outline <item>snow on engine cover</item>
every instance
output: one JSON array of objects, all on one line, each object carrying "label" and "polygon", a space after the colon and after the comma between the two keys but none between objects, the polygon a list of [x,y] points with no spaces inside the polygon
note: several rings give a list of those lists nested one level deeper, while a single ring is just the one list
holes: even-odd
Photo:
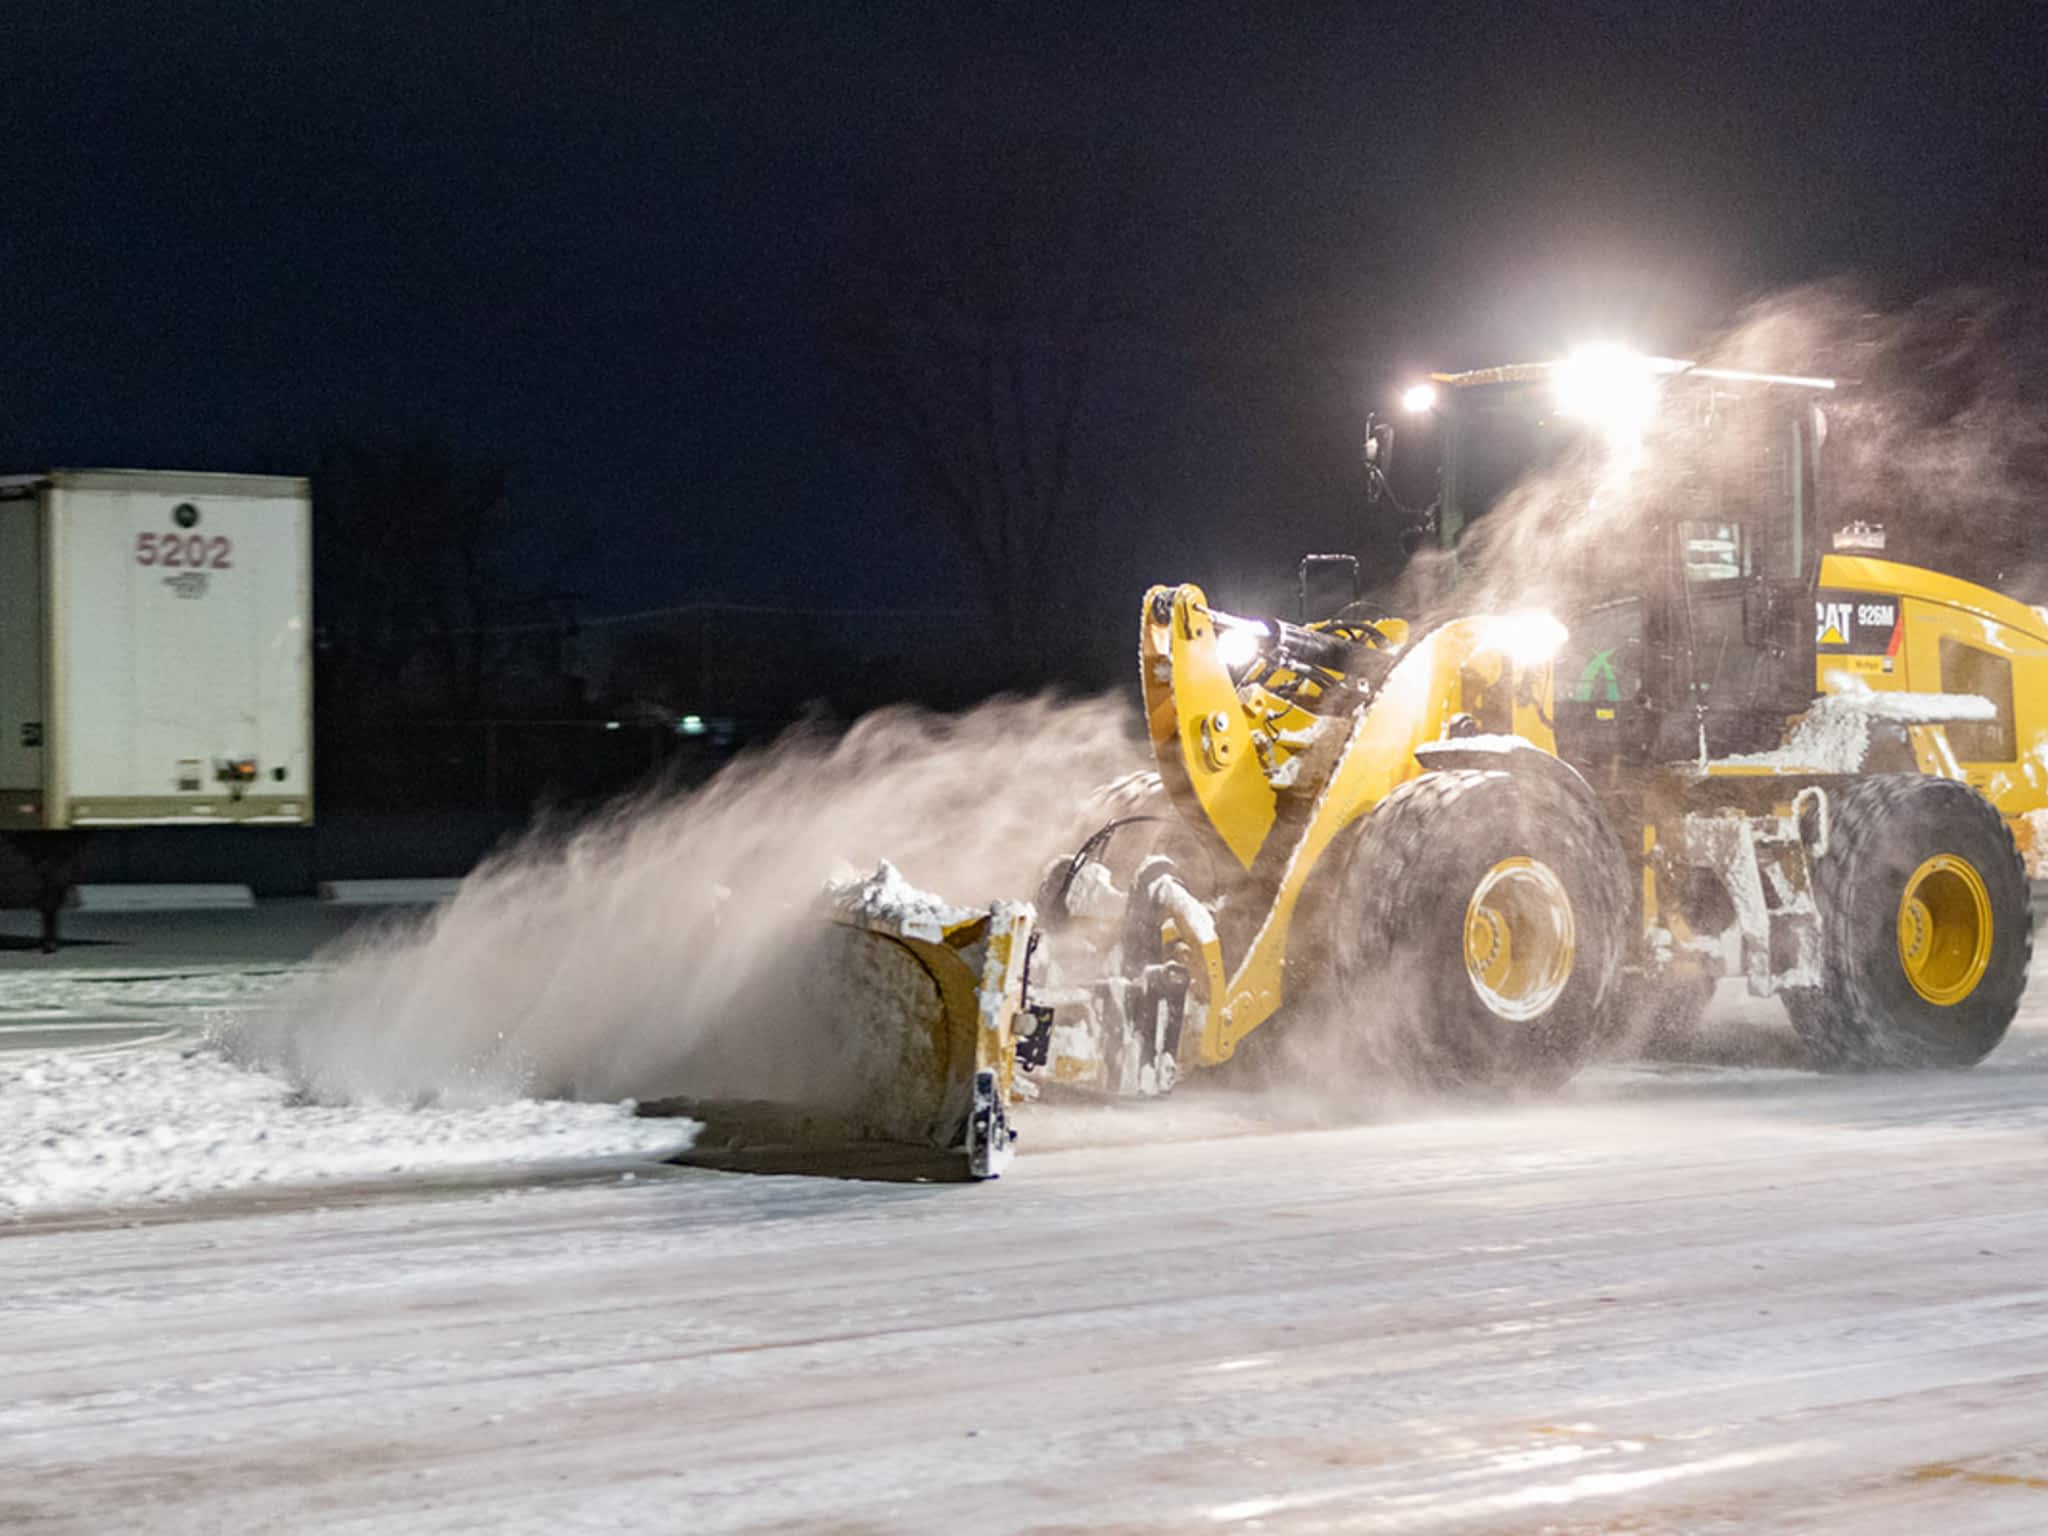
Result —
[{"label": "snow on engine cover", "polygon": [[88,470],[0,478],[0,830],[237,822],[302,823],[311,821],[310,494],[304,479],[203,473]]}]

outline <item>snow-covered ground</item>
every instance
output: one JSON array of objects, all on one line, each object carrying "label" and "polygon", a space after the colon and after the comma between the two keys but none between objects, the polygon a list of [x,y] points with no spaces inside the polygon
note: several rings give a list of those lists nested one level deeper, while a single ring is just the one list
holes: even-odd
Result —
[{"label": "snow-covered ground", "polygon": [[209,1042],[241,1010],[259,1006],[300,968],[281,963],[136,966],[59,956],[0,971],[0,1135],[0,1227],[23,1219],[152,1208],[205,1196],[286,1191],[641,1159],[687,1147],[694,1129],[687,1122],[634,1119],[631,1105],[518,1101],[468,1104],[307,1104],[283,1079],[234,1064]]},{"label": "snow-covered ground", "polygon": [[0,1054],[0,1220],[123,1209],[222,1194],[296,1189],[667,1154],[688,1147],[692,1128],[686,1122],[633,1119],[631,1106],[516,1101],[480,1106],[325,1106],[296,1103],[285,1081],[238,1066],[197,1040],[83,1050]]},{"label": "snow-covered ground", "polygon": [[[228,1202],[93,1221],[0,1223],[0,1530],[34,1532],[882,1531],[2041,1532],[2048,1516],[2048,981],[2007,1045],[1974,1073],[1834,1080],[1763,1067],[1605,1067],[1550,1102],[1486,1110],[1419,1107],[1375,1124],[1321,1124],[1333,1110],[1191,1092],[1163,1104],[1023,1117],[1026,1153],[999,1184],[977,1186],[762,1177],[647,1164],[593,1178],[249,1206]],[[312,1114],[167,1043],[106,1056],[138,1063],[131,1114],[197,1087],[271,1122]],[[0,1057],[4,1071],[48,1070],[34,1052]]]},{"label": "snow-covered ground", "polygon": [[0,1053],[181,1038],[225,1010],[260,1000],[289,978],[288,967],[190,966],[165,970],[150,968],[89,968],[53,964],[30,971],[0,971]]}]

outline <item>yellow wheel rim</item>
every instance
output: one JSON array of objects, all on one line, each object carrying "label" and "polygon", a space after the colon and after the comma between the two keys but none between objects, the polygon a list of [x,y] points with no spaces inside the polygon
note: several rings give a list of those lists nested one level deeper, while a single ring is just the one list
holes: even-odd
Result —
[{"label": "yellow wheel rim", "polygon": [[1939,854],[1924,860],[1907,881],[1900,901],[1897,920],[1897,942],[1901,964],[1909,983],[1922,998],[1938,1006],[1955,1005],[1975,990],[1989,966],[1994,930],[1990,899],[1983,878],[1970,862],[1951,854]]},{"label": "yellow wheel rim", "polygon": [[1482,878],[1468,902],[1464,930],[1464,961],[1473,989],[1492,1013],[1511,1020],[1535,1019],[1551,1007],[1570,980],[1575,952],[1575,931],[1571,904],[1560,879],[1544,863],[1518,856],[1498,862]]}]

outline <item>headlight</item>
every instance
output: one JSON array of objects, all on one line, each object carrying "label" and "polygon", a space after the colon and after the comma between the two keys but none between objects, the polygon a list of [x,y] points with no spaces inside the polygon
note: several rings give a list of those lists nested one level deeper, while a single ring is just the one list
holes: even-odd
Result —
[{"label": "headlight", "polygon": [[1555,658],[1570,636],[1567,627],[1550,613],[1540,610],[1526,610],[1494,618],[1488,622],[1484,631],[1484,639],[1509,658],[1517,668],[1531,668],[1547,663]]},{"label": "headlight", "polygon": [[1264,636],[1263,628],[1233,626],[1219,630],[1216,646],[1217,655],[1226,667],[1233,671],[1238,671],[1249,665],[1258,657]]}]

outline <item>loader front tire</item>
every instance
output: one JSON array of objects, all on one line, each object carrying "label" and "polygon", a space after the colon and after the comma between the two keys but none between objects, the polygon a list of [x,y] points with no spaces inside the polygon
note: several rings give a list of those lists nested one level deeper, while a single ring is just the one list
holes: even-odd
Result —
[{"label": "loader front tire", "polygon": [[1906,774],[1868,777],[1832,794],[1828,850],[1813,860],[1813,884],[1820,915],[1820,984],[1783,993],[1787,1011],[1815,1066],[1827,1072],[1972,1067],[2002,1041],[2026,985],[2033,945],[2029,889],[2018,851],[2000,813],[1970,786],[1953,780]]},{"label": "loader front tire", "polygon": [[1596,805],[1562,776],[1488,770],[1430,772],[1398,788],[1356,825],[1328,914],[1333,997],[1370,1069],[1390,1071],[1435,1088],[1552,1087],[1568,1079],[1606,1045],[1613,1020],[1629,895],[1622,854]]}]

